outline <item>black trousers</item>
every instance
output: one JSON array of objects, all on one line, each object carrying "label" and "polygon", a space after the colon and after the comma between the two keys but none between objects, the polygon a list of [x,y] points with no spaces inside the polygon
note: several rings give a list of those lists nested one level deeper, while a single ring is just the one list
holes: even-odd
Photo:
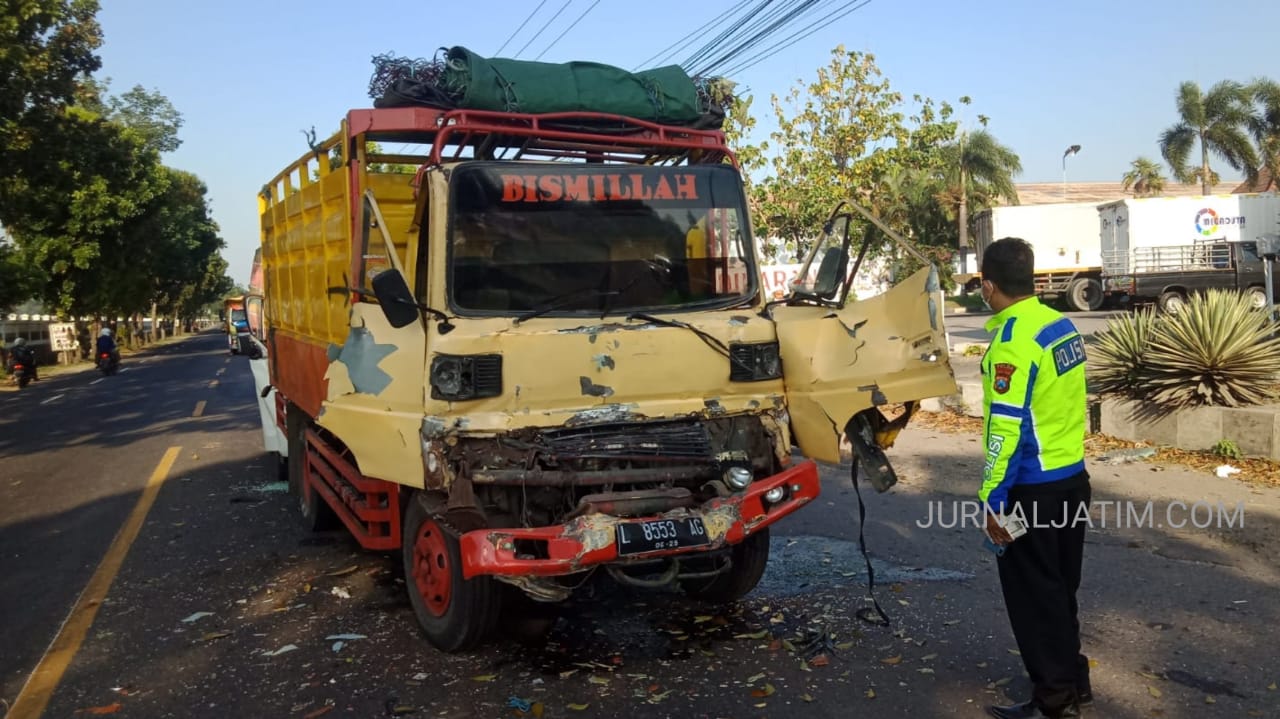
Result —
[{"label": "black trousers", "polygon": [[1080,694],[1091,691],[1088,660],[1081,652],[1077,594],[1081,579],[1086,521],[1074,522],[1078,512],[1086,512],[1092,495],[1086,472],[1069,479],[1038,485],[1015,486],[1009,491],[1010,514],[1019,510],[1028,523],[1028,532],[1008,546],[997,562],[1002,589],[1013,632],[1026,669],[1033,684],[1032,701],[1051,717],[1077,701]]}]

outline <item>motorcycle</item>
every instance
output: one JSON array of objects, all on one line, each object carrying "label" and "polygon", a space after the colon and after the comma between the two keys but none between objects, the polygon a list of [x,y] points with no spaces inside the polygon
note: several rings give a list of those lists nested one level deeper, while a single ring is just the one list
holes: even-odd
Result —
[{"label": "motorcycle", "polygon": [[111,353],[102,352],[98,354],[97,361],[97,368],[104,376],[116,374],[118,366],[118,362]]},{"label": "motorcycle", "polygon": [[24,388],[31,382],[31,374],[28,368],[22,363],[15,362],[12,366],[11,370],[14,380],[19,388]]}]

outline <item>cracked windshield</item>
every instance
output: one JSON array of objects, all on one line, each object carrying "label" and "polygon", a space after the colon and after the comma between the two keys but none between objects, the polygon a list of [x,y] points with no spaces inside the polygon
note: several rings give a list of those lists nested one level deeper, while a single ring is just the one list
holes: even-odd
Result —
[{"label": "cracked windshield", "polygon": [[552,0],[474,3],[219,0],[0,0],[0,718],[9,719],[159,718],[418,719],[1280,718],[1280,278],[1280,2],[953,2],[942,0]]}]

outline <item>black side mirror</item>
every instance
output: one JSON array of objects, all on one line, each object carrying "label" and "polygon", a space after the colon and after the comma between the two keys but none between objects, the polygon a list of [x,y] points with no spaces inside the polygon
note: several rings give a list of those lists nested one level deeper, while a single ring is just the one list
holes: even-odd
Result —
[{"label": "black side mirror", "polygon": [[372,281],[372,288],[384,315],[393,328],[405,327],[419,320],[418,304],[401,273],[394,269],[387,269],[377,274]]},{"label": "black side mirror", "polygon": [[814,285],[814,295],[824,299],[834,299],[842,284],[848,261],[847,252],[841,248],[830,247],[824,253],[817,272]]}]

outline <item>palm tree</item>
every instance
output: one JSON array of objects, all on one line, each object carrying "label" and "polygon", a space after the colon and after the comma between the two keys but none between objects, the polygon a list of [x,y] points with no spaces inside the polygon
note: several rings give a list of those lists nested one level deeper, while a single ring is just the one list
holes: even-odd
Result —
[{"label": "palm tree", "polygon": [[1140,157],[1131,162],[1131,168],[1123,177],[1123,187],[1126,192],[1133,190],[1135,197],[1150,197],[1159,196],[1164,188],[1165,179],[1158,163],[1146,157]]},{"label": "palm tree", "polygon": [[962,135],[957,142],[943,148],[944,170],[948,198],[956,210],[959,234],[958,244],[961,249],[969,247],[968,228],[969,210],[971,206],[988,204],[1001,197],[1013,204],[1018,204],[1017,192],[1012,178],[1023,170],[1019,158],[1013,150],[1001,144],[985,129]]},{"label": "palm tree", "polygon": [[[1188,81],[1180,85],[1176,101],[1180,121],[1162,133],[1159,140],[1162,155],[1173,170],[1175,177],[1185,184],[1201,181],[1203,194],[1209,194],[1212,179],[1216,177],[1209,164],[1210,153],[1215,154],[1235,170],[1245,172],[1250,182],[1256,181],[1257,157],[1245,131],[1252,117],[1249,94],[1244,86],[1232,81],[1222,81],[1212,86],[1205,94],[1196,83]],[[1199,167],[1191,169],[1187,164],[1192,148],[1199,141],[1201,160]]]},{"label": "palm tree", "polygon": [[1259,106],[1257,114],[1250,120],[1250,129],[1257,145],[1261,168],[1265,171],[1267,176],[1264,181],[1257,183],[1250,183],[1254,190],[1265,191],[1271,187],[1280,188],[1280,83],[1266,78],[1254,80],[1249,89],[1253,99]]}]

